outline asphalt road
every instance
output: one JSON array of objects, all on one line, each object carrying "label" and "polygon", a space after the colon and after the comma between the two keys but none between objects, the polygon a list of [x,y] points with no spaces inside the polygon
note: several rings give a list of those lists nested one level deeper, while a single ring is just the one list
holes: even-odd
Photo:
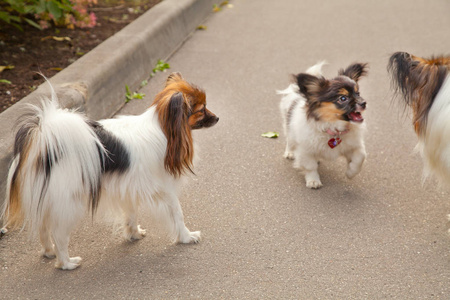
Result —
[{"label": "asphalt road", "polygon": [[[422,184],[422,161],[413,151],[416,141],[408,115],[393,102],[386,67],[390,54],[397,51],[407,51],[420,56],[450,53],[450,3],[446,1],[366,1],[234,0],[233,6],[216,13],[205,23],[207,30],[196,32],[169,60],[171,71],[180,71],[186,79],[204,88],[207,94],[208,107],[221,118],[215,127],[194,133],[201,157],[195,168],[196,175],[188,178],[181,200],[189,229],[202,231],[203,241],[196,245],[172,245],[164,233],[143,212],[140,224],[149,232],[147,238],[135,243],[126,243],[103,222],[88,219],[73,235],[69,253],[83,257],[83,264],[79,269],[69,272],[53,269],[53,262],[38,256],[39,243],[28,241],[25,233],[13,232],[0,240],[0,299],[187,299],[191,298],[214,299],[450,299],[450,239],[446,214],[450,212],[449,191],[437,186],[433,179]],[[355,61],[369,62],[369,75],[360,81],[361,96],[367,100],[366,120],[368,129],[366,139],[368,157],[361,173],[350,181],[345,176],[344,160],[322,163],[319,170],[324,187],[318,190],[306,189],[302,175],[283,156],[285,138],[267,139],[260,136],[267,131],[283,132],[278,108],[279,98],[274,92],[289,85],[290,76],[323,59],[330,63],[325,68],[325,76],[334,76],[339,69]],[[168,73],[158,73],[141,92],[146,94],[145,100],[132,100],[120,113],[137,115],[146,108],[160,89]]]}]

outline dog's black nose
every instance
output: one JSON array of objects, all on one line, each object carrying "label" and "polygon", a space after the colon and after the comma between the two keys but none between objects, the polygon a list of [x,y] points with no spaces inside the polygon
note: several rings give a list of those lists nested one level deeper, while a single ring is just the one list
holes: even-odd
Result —
[{"label": "dog's black nose", "polygon": [[358,104],[364,109],[366,109],[366,102],[363,102]]}]

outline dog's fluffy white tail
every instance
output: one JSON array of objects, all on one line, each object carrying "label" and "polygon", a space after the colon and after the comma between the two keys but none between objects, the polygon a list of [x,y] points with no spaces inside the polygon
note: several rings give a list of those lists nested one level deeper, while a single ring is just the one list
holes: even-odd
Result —
[{"label": "dog's fluffy white tail", "polygon": [[314,76],[323,76],[322,71],[323,64],[324,65],[328,63],[324,60],[322,61],[321,61],[307,69],[306,72],[307,73]]},{"label": "dog's fluffy white tail", "polygon": [[72,223],[84,211],[89,201],[96,205],[100,190],[101,160],[104,154],[104,149],[93,130],[82,115],[69,110],[60,109],[55,90],[51,86],[51,99],[44,99],[41,107],[30,105],[27,111],[18,122],[18,130],[15,138],[14,151],[14,158],[9,171],[7,182],[7,194],[2,216],[6,226],[15,227],[29,225],[31,234],[35,234],[44,226],[49,226],[50,221],[55,229],[63,223]]}]

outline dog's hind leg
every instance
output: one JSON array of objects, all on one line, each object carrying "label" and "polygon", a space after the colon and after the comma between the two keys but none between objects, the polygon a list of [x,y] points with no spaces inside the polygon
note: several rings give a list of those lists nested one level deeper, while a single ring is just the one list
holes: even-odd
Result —
[{"label": "dog's hind leg", "polygon": [[[146,230],[142,229],[140,225],[137,224],[137,211],[136,207],[131,204],[128,206],[122,208],[125,214],[124,237],[129,241],[142,239],[146,234]],[[129,200],[127,203],[131,203]]]},{"label": "dog's hind leg", "polygon": [[287,139],[286,144],[285,152],[283,156],[284,158],[292,160],[294,159],[294,155],[295,147],[291,144],[294,144]]},{"label": "dog's hind leg", "polygon": [[41,225],[39,233],[40,239],[40,240],[42,247],[42,255],[48,258],[53,258],[56,256],[53,243],[51,239],[51,236],[46,222],[45,222]]},{"label": "dog's hind leg", "polygon": [[83,202],[80,200],[71,199],[67,200],[65,198],[66,204],[62,207],[57,207],[57,213],[53,213],[50,227],[51,229],[57,260],[54,267],[66,270],[72,270],[78,267],[81,261],[81,257],[69,257],[68,248],[71,233],[76,226],[83,217],[84,207],[83,205],[76,205]]},{"label": "dog's hind leg", "polygon": [[54,234],[53,233],[53,237],[55,244],[55,248],[56,252],[57,260],[54,267],[66,270],[72,270],[78,267],[81,261],[81,257],[69,257],[68,251],[68,247],[70,236],[69,237],[70,231],[58,228]]},{"label": "dog's hind leg", "polygon": [[177,196],[174,194],[168,194],[167,197],[169,213],[173,227],[176,237],[176,241],[180,243],[197,243],[201,240],[201,235],[200,231],[191,232],[185,225],[184,220],[182,209]]}]

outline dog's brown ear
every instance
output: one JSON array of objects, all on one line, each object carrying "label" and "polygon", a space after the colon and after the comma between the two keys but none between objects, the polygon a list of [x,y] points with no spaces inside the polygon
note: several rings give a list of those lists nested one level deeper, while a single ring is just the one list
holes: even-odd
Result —
[{"label": "dog's brown ear", "polygon": [[294,76],[295,79],[299,88],[299,92],[305,96],[308,100],[312,97],[318,95],[318,93],[328,85],[328,81],[324,78],[322,77],[318,77],[305,73],[301,73],[299,74]]},{"label": "dog's brown ear", "polygon": [[168,77],[165,85],[166,87],[172,83],[178,82],[179,81],[184,80],[181,74],[182,73],[176,72],[172,72]]},{"label": "dog's brown ear", "polygon": [[426,127],[428,115],[434,100],[446,78],[449,71],[447,65],[450,65],[450,59],[443,57],[434,57],[430,59],[426,59],[403,52],[396,52],[390,57],[388,65],[388,70],[391,76],[393,89],[402,96],[405,104],[412,107],[413,111],[413,122],[416,133],[419,135],[423,134]]},{"label": "dog's brown ear", "polygon": [[188,122],[188,104],[181,92],[177,92],[159,102],[157,107],[161,126],[167,139],[167,145],[164,162],[164,166],[169,173],[176,177],[184,174],[187,169],[193,173],[191,168],[193,161],[193,142],[190,128]]},{"label": "dog's brown ear", "polygon": [[366,63],[355,63],[345,68],[347,69],[341,69],[338,74],[346,76],[350,78],[356,82],[363,76],[367,74],[368,64]]}]

